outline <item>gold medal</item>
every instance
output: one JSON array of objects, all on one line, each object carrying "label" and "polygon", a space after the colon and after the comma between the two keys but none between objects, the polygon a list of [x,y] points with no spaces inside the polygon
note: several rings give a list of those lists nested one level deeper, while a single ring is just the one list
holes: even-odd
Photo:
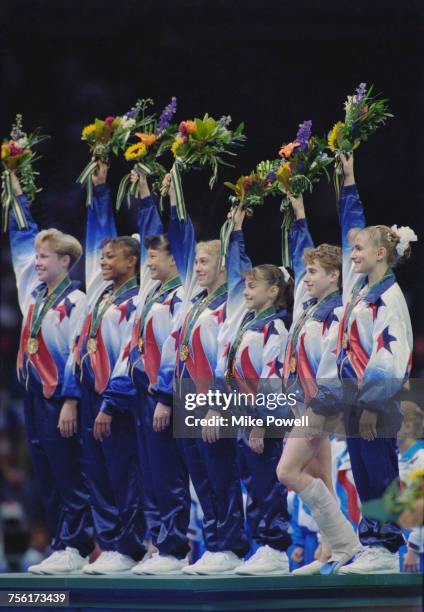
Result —
[{"label": "gold medal", "polygon": [[225,379],[228,385],[230,385],[231,381],[232,373],[232,371],[228,368],[225,373]]},{"label": "gold medal", "polygon": [[179,352],[179,359],[184,362],[186,361],[189,355],[189,348],[187,344],[183,344]]},{"label": "gold medal", "polygon": [[87,351],[90,355],[95,353],[97,349],[97,342],[96,338],[89,338],[87,342]]},{"label": "gold medal", "polygon": [[38,342],[37,338],[29,338],[27,342],[27,352],[31,355],[33,355],[37,353],[38,349]]},{"label": "gold medal", "polygon": [[296,357],[294,356],[292,356],[290,362],[290,369],[291,373],[295,373],[296,371],[297,366]]},{"label": "gold medal", "polygon": [[138,342],[138,349],[141,354],[143,351],[143,338],[141,337],[139,337]]},{"label": "gold medal", "polygon": [[343,347],[346,351],[348,349],[349,345],[348,338],[346,334],[343,337]]}]

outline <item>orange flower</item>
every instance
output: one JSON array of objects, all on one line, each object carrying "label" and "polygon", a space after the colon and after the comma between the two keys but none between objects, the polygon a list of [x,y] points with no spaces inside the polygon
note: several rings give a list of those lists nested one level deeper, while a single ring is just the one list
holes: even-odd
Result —
[{"label": "orange flower", "polygon": [[195,121],[190,120],[186,120],[185,123],[186,130],[188,134],[192,134],[192,133],[196,132],[197,127]]},{"label": "orange flower", "polygon": [[292,142],[282,146],[279,152],[279,155],[287,159],[290,157],[295,149],[301,145],[298,141],[293,141],[295,142]]},{"label": "orange flower", "polygon": [[148,146],[154,145],[158,138],[155,134],[139,133],[135,133],[135,135],[139,138],[141,142],[147,146]]}]

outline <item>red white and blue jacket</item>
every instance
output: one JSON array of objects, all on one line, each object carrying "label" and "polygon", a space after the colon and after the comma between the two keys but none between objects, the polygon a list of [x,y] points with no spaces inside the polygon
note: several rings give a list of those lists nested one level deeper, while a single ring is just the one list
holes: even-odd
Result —
[{"label": "red white and blue jacket", "polygon": [[[286,347],[288,334],[286,326],[290,318],[286,309],[277,310],[273,309],[263,318],[255,319],[255,312],[247,309],[243,294],[245,285],[243,271],[252,268],[252,264],[245,251],[245,245],[242,231],[234,231],[230,237],[227,261],[228,289],[227,312],[227,319],[220,335],[219,342],[220,347],[216,372],[217,381],[222,381],[231,376],[237,384],[239,391],[243,393],[251,393],[254,397],[260,392],[265,392],[270,389],[267,383],[271,379],[281,380],[282,376],[283,360]],[[231,356],[232,346],[242,326],[246,327],[244,333],[238,338],[235,353]],[[279,383],[277,392],[281,392],[281,384]],[[228,364],[229,356],[232,363]],[[226,370],[230,366],[231,371]]]},{"label": "red white and blue jacket", "polygon": [[339,210],[342,235],[343,261],[343,292],[344,314],[340,326],[337,347],[337,361],[340,380],[350,379],[357,382],[358,390],[354,399],[362,407],[378,412],[389,408],[392,404],[391,399],[400,389],[409,375],[411,367],[413,339],[409,312],[405,299],[392,270],[388,269],[382,280],[369,287],[367,276],[354,272],[350,257],[352,252],[351,230],[366,227],[363,208],[356,185],[342,188],[339,204]]},{"label": "red white and blue jacket", "polygon": [[197,392],[202,393],[207,392],[211,387],[215,374],[217,364],[218,346],[218,337],[226,317],[226,310],[227,290],[216,296],[201,313],[197,319],[191,331],[188,344],[189,353],[186,360],[181,360],[180,353],[190,313],[199,301],[207,297],[207,291],[200,289],[197,285],[194,272],[194,267],[196,244],[193,225],[189,217],[184,221],[178,221],[175,207],[171,207],[171,216],[169,226],[168,236],[171,248],[184,289],[184,299],[180,314],[175,320],[173,332],[176,342],[176,357],[175,378],[177,383],[186,377],[194,382]]},{"label": "red white and blue jacket", "polygon": [[118,237],[113,215],[108,185],[103,184],[94,187],[93,202],[87,209],[86,258],[86,283],[88,306],[88,313],[84,321],[78,342],[76,359],[80,375],[81,384],[105,398],[101,410],[110,413],[113,409],[124,410],[128,407],[128,398],[119,396],[119,389],[112,389],[110,385],[113,370],[123,349],[130,339],[135,317],[139,288],[138,284],[115,299],[114,303],[104,314],[98,328],[96,351],[90,354],[86,348],[95,305],[99,298],[107,299],[113,288],[112,284],[103,280],[100,266],[101,246],[104,239]]},{"label": "red white and blue jacket", "polygon": [[28,199],[24,194],[18,197],[27,222],[27,228],[19,230],[13,211],[10,213],[9,232],[13,265],[17,282],[19,304],[23,317],[17,364],[18,379],[24,388],[31,393],[51,399],[80,398],[79,384],[73,370],[73,352],[76,335],[86,308],[86,295],[78,289],[79,283],[73,281],[57,302],[52,304],[45,317],[38,335],[38,351],[34,354],[27,353],[27,342],[30,336],[31,319],[37,295],[41,292],[47,293],[47,286],[38,280],[35,268],[35,239],[39,229],[31,214]]},{"label": "red white and blue jacket", "polygon": [[138,228],[140,239],[140,274],[141,282],[139,299],[131,337],[119,359],[112,376],[112,386],[116,389],[119,382],[121,392],[132,393],[135,384],[150,388],[150,392],[165,405],[172,406],[172,391],[175,362],[176,338],[172,334],[173,326],[183,302],[183,290],[179,278],[174,279],[169,288],[169,283],[163,284],[158,281],[151,281],[147,263],[147,252],[145,241],[147,237],[163,234],[163,226],[153,197],[150,196],[141,200],[136,200],[138,208]]},{"label": "red white and blue jacket", "polygon": [[[306,219],[297,219],[290,230],[290,249],[293,265],[295,285],[293,320],[290,330],[284,360],[283,375],[287,392],[297,392],[297,399],[312,407],[314,411],[328,414],[334,411],[334,387],[341,387],[337,378],[337,371],[335,351],[337,344],[339,322],[342,312],[342,297],[340,292],[336,292],[317,303],[316,299],[311,299],[304,282],[306,268],[302,258],[305,249],[315,247],[309,231]],[[301,322],[300,332],[295,334],[296,328]]]}]

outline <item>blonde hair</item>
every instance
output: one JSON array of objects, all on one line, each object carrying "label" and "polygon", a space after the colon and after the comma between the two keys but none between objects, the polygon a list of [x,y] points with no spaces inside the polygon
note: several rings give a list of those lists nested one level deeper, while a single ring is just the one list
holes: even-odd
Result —
[{"label": "blonde hair", "polygon": [[286,309],[291,312],[293,305],[294,282],[290,277],[287,282],[284,277],[284,274],[280,268],[272,264],[263,264],[254,267],[254,268],[244,270],[243,275],[245,279],[263,281],[270,287],[275,286],[279,289],[274,303],[277,309]]},{"label": "blonde hair", "polygon": [[202,249],[206,250],[209,254],[218,257],[220,256],[221,243],[220,240],[214,239],[215,240],[202,241],[196,244],[196,255],[198,250]]},{"label": "blonde hair", "polygon": [[393,230],[387,226],[383,225],[376,225],[374,226],[369,226],[362,229],[357,233],[365,233],[370,238],[377,248],[384,247],[387,253],[387,263],[389,267],[394,267],[400,263],[402,263],[411,256],[411,247],[406,248],[402,256],[399,255],[396,248],[400,240],[399,235]]},{"label": "blonde hair", "polygon": [[43,243],[47,243],[51,250],[61,257],[67,255],[70,257],[70,264],[69,268],[71,268],[78,262],[82,255],[83,251],[82,247],[79,241],[74,237],[72,235],[66,234],[54,228],[49,228],[38,233],[35,239],[35,248],[39,248]]},{"label": "blonde hair", "polygon": [[313,261],[317,261],[327,273],[333,271],[338,271],[339,275],[338,286],[341,287],[342,279],[342,252],[341,247],[324,243],[314,248],[307,248],[304,250],[302,259],[305,265],[311,265]]}]

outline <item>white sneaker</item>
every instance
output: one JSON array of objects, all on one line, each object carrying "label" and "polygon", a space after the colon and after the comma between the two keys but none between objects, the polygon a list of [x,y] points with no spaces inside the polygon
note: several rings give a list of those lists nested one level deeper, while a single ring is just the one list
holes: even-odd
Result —
[{"label": "white sneaker", "polygon": [[89,574],[110,574],[127,572],[133,568],[137,563],[131,557],[122,554],[116,551],[103,551],[94,563],[88,564],[83,567],[82,572]]},{"label": "white sneaker", "polygon": [[314,560],[314,561],[297,569],[293,570],[292,575],[320,575],[320,569],[326,564],[323,562],[318,560]]},{"label": "white sneaker", "polygon": [[182,568],[182,572],[185,574],[191,575],[195,575],[199,572],[197,570],[203,566],[207,561],[208,557],[215,553],[213,553],[209,551],[205,551],[202,556],[195,563],[190,565],[186,565]]},{"label": "white sneaker", "polygon": [[235,568],[239,566],[242,561],[240,558],[231,551],[225,551],[221,552],[215,552],[209,554],[201,565],[196,569],[196,573],[202,575],[225,574],[234,573]]},{"label": "white sneaker", "polygon": [[235,569],[235,573],[241,575],[273,575],[277,574],[282,575],[290,573],[289,568],[289,561],[286,553],[272,548],[268,545],[265,545],[258,548],[256,552],[245,562],[239,565]]},{"label": "white sneaker", "polygon": [[32,573],[53,575],[57,574],[81,572],[83,566],[87,563],[87,559],[82,557],[76,548],[66,547],[66,549],[54,552],[39,564],[29,566],[28,571]]},{"label": "white sneaker", "polygon": [[141,561],[140,561],[131,569],[131,573],[136,574],[141,574],[143,573],[141,569],[141,567],[155,555],[159,553],[156,552],[152,554],[148,552],[146,552]]},{"label": "white sneaker", "polygon": [[338,570],[338,574],[375,574],[400,573],[399,553],[392,553],[382,546],[366,546],[357,554],[351,564],[345,565]]},{"label": "white sneaker", "polygon": [[138,567],[133,569],[133,573],[140,574],[156,575],[167,574],[172,574],[181,573],[182,568],[187,565],[187,561],[184,559],[178,559],[172,555],[156,554],[142,564],[139,571]]}]

